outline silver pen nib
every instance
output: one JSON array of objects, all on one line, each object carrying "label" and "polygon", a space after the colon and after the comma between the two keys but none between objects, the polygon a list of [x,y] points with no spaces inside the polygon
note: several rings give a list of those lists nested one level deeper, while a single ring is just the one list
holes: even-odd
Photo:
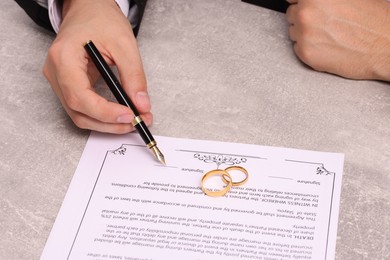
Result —
[{"label": "silver pen nib", "polygon": [[155,146],[150,147],[150,149],[157,160],[161,162],[164,165],[166,165],[165,161],[164,156],[161,152],[157,146],[158,145],[153,145]]}]

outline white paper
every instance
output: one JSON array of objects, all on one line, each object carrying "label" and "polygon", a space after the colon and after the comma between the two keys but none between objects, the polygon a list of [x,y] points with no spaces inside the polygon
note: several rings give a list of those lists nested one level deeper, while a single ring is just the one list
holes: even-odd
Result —
[{"label": "white paper", "polygon": [[[90,137],[43,252],[41,259],[149,259],[302,259],[327,260],[335,258],[335,251],[343,162],[343,154],[328,153],[251,145],[161,137],[155,136],[167,162],[166,168],[157,162],[136,134],[117,136],[92,133]],[[201,177],[207,172],[214,169],[222,169],[233,165],[240,165],[249,171],[249,179],[243,186],[233,188],[223,197],[214,198],[205,195],[200,188]]]}]

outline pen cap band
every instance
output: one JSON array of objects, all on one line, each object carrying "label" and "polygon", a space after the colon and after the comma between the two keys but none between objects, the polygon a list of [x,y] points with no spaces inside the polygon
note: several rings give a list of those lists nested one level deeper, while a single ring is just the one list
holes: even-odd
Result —
[{"label": "pen cap band", "polygon": [[134,127],[138,124],[142,122],[142,118],[140,116],[136,116],[132,121],[133,122],[131,122]]},{"label": "pen cap band", "polygon": [[144,121],[141,120],[138,124],[134,125],[134,126],[140,134],[140,135],[145,143],[148,145],[153,142],[155,142],[155,141],[152,135],[146,126],[144,122]]}]

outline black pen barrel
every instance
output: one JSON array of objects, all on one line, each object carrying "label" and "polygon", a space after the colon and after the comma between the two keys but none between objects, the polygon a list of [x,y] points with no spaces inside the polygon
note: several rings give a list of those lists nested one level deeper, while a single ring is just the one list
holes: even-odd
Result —
[{"label": "black pen barrel", "polygon": [[95,65],[98,70],[102,76],[104,80],[119,103],[130,108],[133,112],[135,116],[139,116],[139,113],[135,106],[127,95],[125,91],[119,82],[117,78],[108,65],[92,41],[88,41],[84,47]]},{"label": "black pen barrel", "polygon": [[133,112],[135,117],[132,122],[132,124],[137,130],[143,140],[149,149],[153,154],[158,161],[165,165],[165,161],[164,156],[159,149],[152,135],[144,122],[135,106],[127,95],[120,83],[92,41],[88,41],[84,46],[85,49],[108,86],[115,97],[119,103],[130,108]]},{"label": "black pen barrel", "polygon": [[135,129],[136,128],[144,142],[146,143],[144,144],[150,145],[154,143],[152,142],[156,142],[155,141],[152,135],[143,120],[139,123],[134,125]]}]

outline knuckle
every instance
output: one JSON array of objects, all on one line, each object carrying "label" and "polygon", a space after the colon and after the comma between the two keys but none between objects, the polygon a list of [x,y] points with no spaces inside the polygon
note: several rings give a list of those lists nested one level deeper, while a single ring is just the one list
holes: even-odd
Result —
[{"label": "knuckle", "polygon": [[113,120],[111,119],[112,115],[112,112],[109,102],[104,98],[92,98],[94,99],[90,99],[89,102],[88,106],[92,108],[96,113],[95,115],[96,119],[100,120],[101,121],[105,121],[109,122]]},{"label": "knuckle", "polygon": [[297,51],[297,53],[301,60],[310,65],[311,62],[313,58],[313,53],[310,48],[302,44],[301,44]]},{"label": "knuckle", "polygon": [[64,99],[68,107],[72,110],[76,111],[80,111],[81,103],[81,101],[73,94],[67,91],[64,91],[63,93]]},{"label": "knuckle", "polygon": [[74,124],[78,127],[82,129],[88,129],[87,123],[85,119],[80,115],[73,115],[73,117],[71,118]]},{"label": "knuckle", "polygon": [[47,63],[45,63],[42,69],[42,73],[45,77],[45,78],[49,80],[50,75],[49,71],[49,67]]},{"label": "knuckle", "polygon": [[318,55],[315,49],[314,49],[309,46],[302,45],[298,48],[297,53],[298,57],[306,64],[316,70],[320,69],[319,68],[319,60]]},{"label": "knuckle", "polygon": [[61,47],[59,43],[54,42],[50,47],[48,50],[47,55],[42,71],[43,74],[48,80],[50,76],[50,70],[58,66],[59,64],[60,59],[60,55]]},{"label": "knuckle", "polygon": [[51,61],[54,62],[58,59],[59,53],[60,53],[62,48],[61,49],[61,44],[55,41],[50,47],[48,50],[47,54],[47,58]]},{"label": "knuckle", "polygon": [[301,24],[310,24],[313,20],[313,14],[311,10],[307,8],[302,8],[298,10],[296,14],[296,18],[300,25]]}]

